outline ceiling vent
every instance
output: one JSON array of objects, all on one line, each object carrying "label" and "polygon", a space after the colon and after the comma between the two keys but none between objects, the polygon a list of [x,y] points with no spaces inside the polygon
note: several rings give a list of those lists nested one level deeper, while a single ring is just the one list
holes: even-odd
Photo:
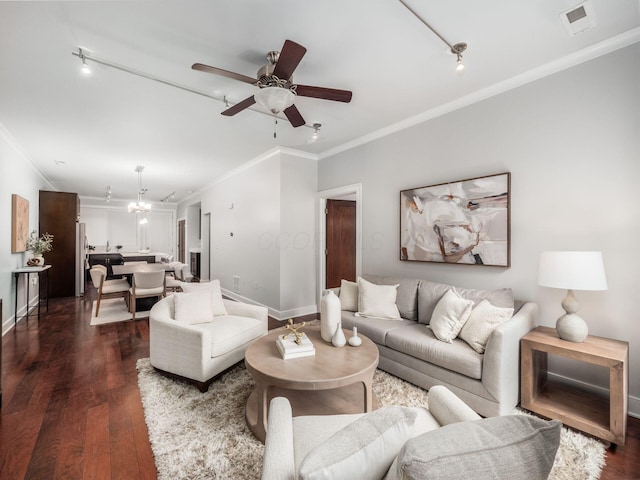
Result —
[{"label": "ceiling vent", "polygon": [[594,11],[590,1],[588,0],[560,14],[562,22],[570,36],[574,36],[587,30],[595,26],[596,22]]}]

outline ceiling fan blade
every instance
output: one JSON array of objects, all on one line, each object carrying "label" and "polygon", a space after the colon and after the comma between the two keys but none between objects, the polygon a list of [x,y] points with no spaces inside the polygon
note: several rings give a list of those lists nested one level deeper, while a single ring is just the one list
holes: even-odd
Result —
[{"label": "ceiling fan blade", "polygon": [[352,92],[350,91],[304,85],[296,85],[295,91],[298,96],[302,96],[349,103],[352,97]]},{"label": "ceiling fan blade", "polygon": [[254,96],[251,96],[224,111],[220,113],[225,116],[232,116],[251,106],[256,103]]},{"label": "ceiling fan blade", "polygon": [[287,118],[289,120],[293,127],[297,127],[301,126],[305,124],[305,120],[304,119],[295,105],[291,105],[291,106],[287,108],[283,111]]},{"label": "ceiling fan blade", "polygon": [[274,75],[281,79],[288,80],[292,75],[294,71],[307,51],[306,48],[290,40],[286,40],[279,55],[273,74]]},{"label": "ceiling fan blade", "polygon": [[192,69],[222,76],[230,78],[254,85],[257,83],[257,79],[240,74],[222,69],[215,67],[210,66],[199,63],[192,64]]}]

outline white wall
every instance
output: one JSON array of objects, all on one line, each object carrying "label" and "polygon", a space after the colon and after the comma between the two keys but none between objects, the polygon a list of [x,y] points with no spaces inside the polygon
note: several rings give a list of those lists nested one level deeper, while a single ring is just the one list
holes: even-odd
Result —
[{"label": "white wall", "polygon": [[[127,202],[113,200],[108,204],[102,199],[81,198],[81,205],[80,222],[85,223],[88,243],[96,247],[95,253],[105,251],[107,240],[110,245],[110,252],[116,253],[116,245],[123,245],[122,252],[136,252],[141,248],[147,247],[153,252],[161,252],[170,255],[176,255],[176,222],[175,209],[166,204],[153,205],[151,212],[147,215],[148,223],[142,226],[138,224],[137,215],[127,212]],[[140,245],[144,238],[144,246]],[[146,228],[146,232],[141,231]]]},{"label": "white wall", "polygon": [[[3,232],[0,236],[0,297],[3,301],[2,312],[2,334],[13,326],[14,318],[15,282],[12,270],[25,266],[30,254],[26,253],[11,253],[11,194],[17,194],[29,201],[29,230],[38,230],[39,189],[56,190],[51,183],[41,176],[24,154],[11,135],[0,124],[0,223],[3,227]],[[21,275],[18,293],[18,312],[19,316],[24,314],[26,309],[26,275]],[[37,297],[37,288],[30,288],[31,305],[35,304]]]},{"label": "white wall", "polygon": [[315,287],[316,269],[316,222],[317,160],[282,154],[281,158],[280,213],[281,219],[279,240],[280,262],[280,309],[287,316],[302,315],[295,310],[300,307],[314,306],[311,312],[307,307],[306,313],[315,313],[316,309]]},{"label": "white wall", "polygon": [[[640,203],[638,199],[640,176],[640,44],[636,44],[457,111],[322,160],[319,165],[319,191],[360,182],[363,186],[363,273],[387,273],[428,279],[467,287],[513,287],[516,297],[537,301],[541,306],[540,325],[554,326],[565,292],[536,286],[538,254],[544,250],[602,250],[609,287],[607,292],[577,292],[582,314],[593,334],[630,342],[630,410],[640,415],[640,324],[637,313],[637,275],[640,270],[640,258],[635,250],[640,233]],[[399,261],[399,191],[404,189],[503,172],[512,172],[511,240],[512,268],[483,267]],[[603,387],[608,385],[606,373],[586,366],[554,362],[551,367],[556,373]]]}]

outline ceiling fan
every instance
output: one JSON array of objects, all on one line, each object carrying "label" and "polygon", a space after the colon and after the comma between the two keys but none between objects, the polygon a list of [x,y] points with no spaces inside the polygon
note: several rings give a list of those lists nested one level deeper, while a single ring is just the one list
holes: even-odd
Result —
[{"label": "ceiling fan", "polygon": [[267,54],[268,64],[259,69],[255,78],[199,63],[193,64],[192,69],[223,76],[254,85],[261,89],[255,94],[251,96],[222,112],[226,116],[232,116],[251,106],[257,102],[275,114],[283,112],[293,126],[298,127],[305,124],[305,120],[293,103],[296,95],[301,96],[350,103],[352,96],[351,91],[304,85],[293,83],[292,75],[306,52],[306,48],[290,40],[286,40],[280,52],[272,51]]}]

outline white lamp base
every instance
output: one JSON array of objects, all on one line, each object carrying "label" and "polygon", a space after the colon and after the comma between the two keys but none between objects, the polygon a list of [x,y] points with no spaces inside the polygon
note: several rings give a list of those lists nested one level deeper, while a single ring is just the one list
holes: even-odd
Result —
[{"label": "white lamp base", "polygon": [[588,327],[584,320],[576,314],[569,313],[559,317],[556,323],[556,328],[558,335],[561,339],[577,343],[583,342],[588,337]]}]

